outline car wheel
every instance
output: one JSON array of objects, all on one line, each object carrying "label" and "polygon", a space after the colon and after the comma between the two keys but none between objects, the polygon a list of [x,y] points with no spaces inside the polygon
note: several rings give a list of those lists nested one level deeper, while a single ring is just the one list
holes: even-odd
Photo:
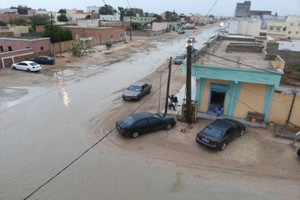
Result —
[{"label": "car wheel", "polygon": [[245,129],[243,129],[240,133],[239,135],[240,137],[244,135],[245,131]]},{"label": "car wheel", "polygon": [[16,67],[14,65],[12,69],[16,70]]},{"label": "car wheel", "polygon": [[222,151],[226,148],[227,144],[227,142],[224,142],[221,147],[220,150],[221,151]]},{"label": "car wheel", "polygon": [[30,72],[31,71],[28,67],[26,71]]},{"label": "car wheel", "polygon": [[170,130],[172,127],[172,125],[171,124],[167,124],[166,126],[166,130]]},{"label": "car wheel", "polygon": [[139,135],[139,132],[135,131],[136,132],[133,132],[131,136],[132,138],[136,138],[139,137],[140,133]]}]

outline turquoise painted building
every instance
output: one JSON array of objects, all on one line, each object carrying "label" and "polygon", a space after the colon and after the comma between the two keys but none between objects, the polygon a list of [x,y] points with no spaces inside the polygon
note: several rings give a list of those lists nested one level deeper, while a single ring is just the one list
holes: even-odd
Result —
[{"label": "turquoise painted building", "polygon": [[[195,77],[196,82],[195,87],[195,99],[198,112],[209,113],[214,113],[216,109],[222,106],[224,107],[224,115],[230,117],[246,118],[249,112],[259,113],[263,114],[265,122],[268,121],[273,99],[275,88],[279,85],[283,71],[279,69],[275,62],[263,59],[264,55],[260,52],[252,52],[238,51],[226,52],[226,46],[231,43],[228,41],[215,41],[214,45],[218,46],[219,51],[210,43],[210,48],[215,48],[213,53],[201,53],[199,60],[191,66],[192,70],[192,76]],[[184,70],[186,73],[186,66],[184,66]],[[205,50],[208,52],[209,48]]]}]

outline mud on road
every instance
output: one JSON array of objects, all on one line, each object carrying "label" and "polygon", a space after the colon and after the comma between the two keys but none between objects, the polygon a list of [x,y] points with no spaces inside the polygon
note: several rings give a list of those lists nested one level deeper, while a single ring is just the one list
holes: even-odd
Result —
[{"label": "mud on road", "polygon": [[[256,189],[278,195],[279,199],[300,199],[300,162],[295,153],[288,145],[290,141],[274,137],[274,127],[269,127],[265,129],[247,127],[246,134],[229,145],[225,151],[219,152],[209,150],[195,143],[196,133],[211,121],[204,119],[198,119],[197,123],[191,125],[178,121],[174,129],[144,135],[136,139],[123,138],[114,130],[98,148],[107,151],[112,151],[117,153],[134,155],[152,165],[176,171],[203,179],[207,179]],[[8,102],[21,98],[29,92],[25,87],[55,87],[59,84],[68,84],[88,78],[109,69],[110,64],[129,58],[135,53],[150,51],[156,48],[155,42],[166,42],[183,36],[176,33],[171,33],[152,38],[134,37],[132,42],[116,44],[109,50],[87,54],[86,56],[75,58],[69,53],[57,56],[55,66],[44,66],[42,73],[27,73],[6,69],[0,70],[1,87],[0,85],[1,102]],[[167,61],[155,73],[140,79],[151,83],[153,88],[150,94],[138,102],[124,102],[120,96],[114,100],[114,107],[107,109],[107,114],[100,113],[91,120],[87,137],[92,142],[114,129],[115,121],[135,111],[145,111],[156,112],[163,109],[165,97],[167,73]],[[177,94],[186,81],[181,66],[173,65],[171,79],[170,94]],[[160,88],[160,75],[162,75],[162,85]],[[159,106],[159,95],[161,103]],[[121,90],[116,92],[121,94]]]}]

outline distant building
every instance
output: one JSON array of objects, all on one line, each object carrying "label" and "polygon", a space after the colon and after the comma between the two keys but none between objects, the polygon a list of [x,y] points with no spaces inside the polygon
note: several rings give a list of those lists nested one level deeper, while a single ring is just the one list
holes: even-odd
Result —
[{"label": "distant building", "polygon": [[103,21],[120,21],[120,14],[117,13],[113,15],[100,15],[100,20]]},{"label": "distant building", "polygon": [[265,11],[255,10],[251,10],[250,13],[251,16],[257,16],[261,18],[265,15],[272,15],[272,11]]},{"label": "distant building", "polygon": [[251,1],[244,1],[244,3],[237,3],[237,5],[235,11],[235,17],[250,17],[250,13]]},{"label": "distant building", "polygon": [[141,17],[138,13],[137,15],[133,17],[131,16],[124,16],[124,21],[127,22],[134,22],[143,24],[147,24],[152,22],[152,21],[156,19],[156,17],[143,17],[145,16]]}]

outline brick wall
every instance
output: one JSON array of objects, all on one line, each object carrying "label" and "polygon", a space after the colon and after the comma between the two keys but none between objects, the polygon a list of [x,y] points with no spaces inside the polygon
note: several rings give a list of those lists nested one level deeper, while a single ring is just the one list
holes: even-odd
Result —
[{"label": "brick wall", "polygon": [[118,42],[123,41],[126,39],[125,36],[125,32],[123,28],[117,27],[108,27],[102,28],[104,27],[98,28],[89,28],[71,27],[61,27],[63,28],[71,30],[71,31],[73,35],[74,39],[87,38],[91,37],[93,38],[92,43],[93,47],[95,45],[105,44],[107,42]]}]

